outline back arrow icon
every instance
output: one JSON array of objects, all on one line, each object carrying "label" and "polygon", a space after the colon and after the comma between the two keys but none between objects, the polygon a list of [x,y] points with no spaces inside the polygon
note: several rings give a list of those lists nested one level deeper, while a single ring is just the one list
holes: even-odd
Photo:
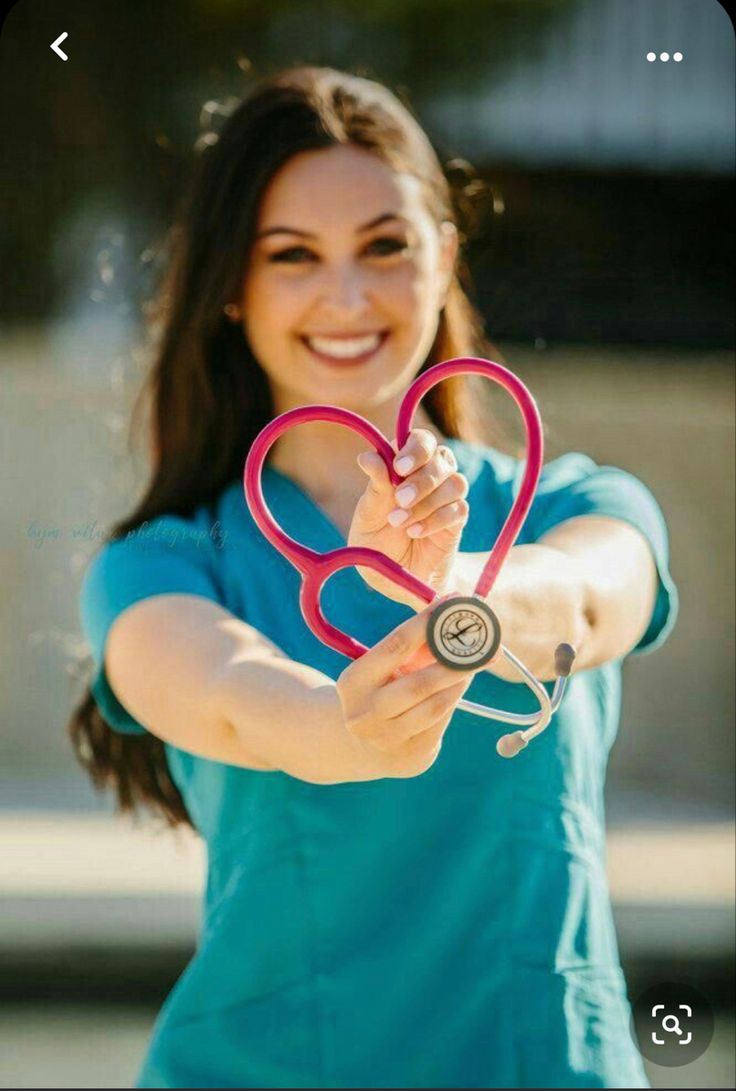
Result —
[{"label": "back arrow icon", "polygon": [[64,61],[68,60],[68,56],[59,48],[60,44],[68,37],[68,33],[64,32],[51,44],[50,48]]}]

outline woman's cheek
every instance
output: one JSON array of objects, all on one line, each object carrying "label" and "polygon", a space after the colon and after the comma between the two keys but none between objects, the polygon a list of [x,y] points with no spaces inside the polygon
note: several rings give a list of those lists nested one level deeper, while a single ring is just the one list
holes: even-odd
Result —
[{"label": "woman's cheek", "polygon": [[421,306],[423,293],[422,278],[418,270],[412,266],[405,265],[394,270],[385,270],[380,280],[379,289],[389,309],[406,319],[415,314],[418,307]]},{"label": "woman's cheek", "polygon": [[292,277],[285,277],[274,274],[259,278],[247,302],[247,310],[261,328],[266,327],[275,332],[279,326],[288,327],[296,317],[299,305],[307,299],[306,285]]}]

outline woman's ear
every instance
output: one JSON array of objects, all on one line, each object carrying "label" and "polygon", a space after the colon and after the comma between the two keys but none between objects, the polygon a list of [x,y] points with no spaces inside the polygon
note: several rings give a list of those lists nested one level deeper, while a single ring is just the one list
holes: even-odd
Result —
[{"label": "woman's ear", "polygon": [[459,247],[459,240],[457,228],[451,221],[443,221],[440,225],[440,267],[442,279],[442,287],[440,295],[440,304],[441,308],[445,306],[448,292],[454,276]]}]

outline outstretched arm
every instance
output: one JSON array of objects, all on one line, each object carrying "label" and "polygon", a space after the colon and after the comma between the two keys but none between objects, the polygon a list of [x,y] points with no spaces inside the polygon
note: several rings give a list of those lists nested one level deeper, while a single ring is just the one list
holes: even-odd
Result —
[{"label": "outstretched arm", "polygon": [[[512,548],[487,599],[500,620],[503,643],[543,681],[555,679],[553,652],[560,642],[570,642],[578,654],[573,669],[575,673],[627,655],[644,635],[654,608],[657,586],[657,572],[651,548],[642,533],[624,521],[606,516],[588,515],[568,519],[545,534],[537,543]],[[488,553],[458,553],[447,587],[465,595],[472,593]],[[519,681],[518,674],[501,656],[486,669],[509,681]]]}]

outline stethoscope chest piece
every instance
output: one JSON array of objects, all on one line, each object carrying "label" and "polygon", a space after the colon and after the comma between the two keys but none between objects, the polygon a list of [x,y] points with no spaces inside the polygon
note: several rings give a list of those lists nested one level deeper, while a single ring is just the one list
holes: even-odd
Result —
[{"label": "stethoscope chest piece", "polygon": [[501,631],[498,619],[486,602],[475,596],[457,596],[441,602],[430,614],[427,626],[427,642],[436,659],[451,669],[460,670],[473,670],[489,662],[497,653],[501,640]]}]

